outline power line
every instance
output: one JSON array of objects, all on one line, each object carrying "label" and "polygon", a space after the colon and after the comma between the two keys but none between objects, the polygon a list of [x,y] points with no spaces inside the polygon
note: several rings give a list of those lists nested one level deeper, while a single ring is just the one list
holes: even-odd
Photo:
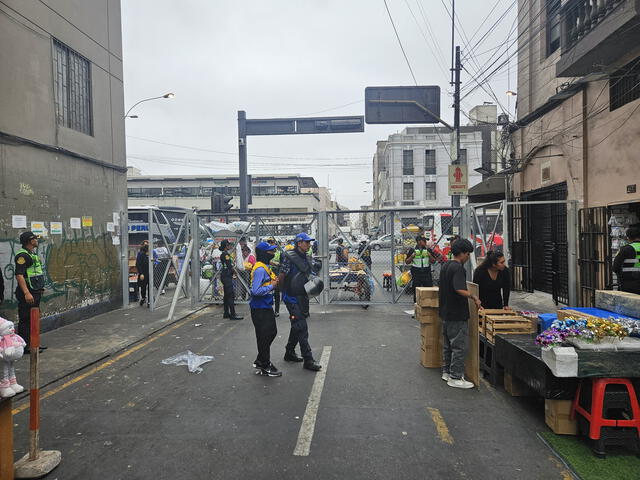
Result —
[{"label": "power line", "polygon": [[406,62],[414,81],[415,85],[419,85],[417,81],[410,63],[403,46],[394,22],[386,0],[383,0],[389,18],[393,28],[400,47]]}]

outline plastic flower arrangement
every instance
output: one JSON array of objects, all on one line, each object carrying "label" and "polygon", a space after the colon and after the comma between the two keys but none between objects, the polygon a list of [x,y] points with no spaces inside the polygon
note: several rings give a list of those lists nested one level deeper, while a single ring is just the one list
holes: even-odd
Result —
[{"label": "plastic flower arrangement", "polygon": [[598,342],[607,337],[613,337],[621,339],[629,335],[629,330],[622,325],[611,319],[590,318],[586,319],[570,317],[564,320],[557,320],[552,323],[551,327],[540,334],[536,338],[536,344],[546,347],[551,347],[560,345],[567,339],[571,337],[580,339],[589,342]]},{"label": "plastic flower arrangement", "polygon": [[614,337],[620,339],[628,336],[629,332],[626,328],[610,318],[609,319],[591,318],[587,322],[587,328],[593,332],[595,341],[599,341],[606,337]]},{"label": "plastic flower arrangement", "polygon": [[628,318],[618,318],[613,321],[619,324],[623,327],[627,329],[629,336],[633,336],[640,337],[640,320],[636,320]]}]

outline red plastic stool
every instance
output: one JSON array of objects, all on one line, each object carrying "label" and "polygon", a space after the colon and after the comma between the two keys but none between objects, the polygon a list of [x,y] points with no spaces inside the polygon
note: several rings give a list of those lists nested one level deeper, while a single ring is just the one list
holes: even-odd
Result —
[{"label": "red plastic stool", "polygon": [[[589,438],[593,440],[600,440],[602,427],[627,427],[636,428],[640,438],[640,407],[634,387],[630,380],[621,378],[595,378],[591,380],[591,406],[589,412],[580,403],[583,381],[581,381],[572,404],[571,417],[574,420],[577,412],[589,422]],[[608,385],[622,385],[626,387],[629,402],[632,414],[632,419],[610,419],[604,418],[604,405],[606,389]]]}]

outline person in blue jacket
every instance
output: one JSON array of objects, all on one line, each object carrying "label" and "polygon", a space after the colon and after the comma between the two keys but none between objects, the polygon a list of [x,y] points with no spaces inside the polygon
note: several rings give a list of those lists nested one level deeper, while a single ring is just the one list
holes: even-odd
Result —
[{"label": "person in blue jacket", "polygon": [[276,316],[273,309],[274,297],[274,292],[278,284],[278,279],[269,266],[277,247],[263,241],[256,246],[256,262],[253,267],[250,276],[250,288],[251,298],[250,302],[251,316],[256,335],[258,354],[253,366],[258,369],[258,374],[277,378],[283,374],[270,362],[270,347],[277,334]]}]

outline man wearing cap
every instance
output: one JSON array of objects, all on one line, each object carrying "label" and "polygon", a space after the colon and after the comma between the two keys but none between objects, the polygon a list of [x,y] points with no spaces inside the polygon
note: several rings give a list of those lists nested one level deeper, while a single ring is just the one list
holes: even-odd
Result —
[{"label": "man wearing cap", "polygon": [[[17,334],[24,339],[27,345],[25,352],[30,348],[30,313],[32,308],[38,308],[44,288],[44,276],[42,263],[39,257],[35,251],[38,246],[38,238],[32,231],[26,231],[21,234],[19,239],[22,247],[15,255],[15,276],[17,281],[17,285],[15,295],[18,302],[18,313],[19,317],[18,330]],[[47,347],[41,346],[41,350]]]},{"label": "man wearing cap", "polygon": [[414,292],[414,304],[416,299],[416,294],[415,289],[418,287],[433,287],[433,282],[431,268],[431,264],[435,262],[435,256],[433,250],[427,246],[427,241],[424,236],[420,235],[416,237],[416,245],[415,249],[411,248],[408,252],[405,260],[406,264],[411,264],[411,275]]},{"label": "man wearing cap", "polygon": [[253,366],[258,369],[258,373],[265,376],[276,377],[283,375],[273,364],[270,360],[270,347],[277,334],[277,326],[273,309],[274,297],[274,292],[278,284],[278,279],[269,266],[277,247],[263,241],[256,246],[256,262],[253,266],[250,276],[250,287],[251,297],[250,304],[252,321],[255,329],[258,354]]},{"label": "man wearing cap", "polygon": [[234,268],[234,263],[230,252],[235,247],[226,238],[220,242],[220,251],[222,252],[220,256],[221,271],[220,276],[223,287],[223,299],[224,311],[223,318],[233,320],[241,320],[244,318],[236,314],[234,305],[235,295],[233,284]]},{"label": "man wearing cap", "polygon": [[[314,239],[303,232],[296,236],[294,242],[295,248],[284,253],[281,258],[280,272],[278,279],[282,289],[284,301],[290,316],[291,326],[289,338],[285,351],[284,360],[288,362],[303,362],[303,368],[313,371],[321,370],[321,365],[314,360],[308,340],[308,330],[307,319],[309,315],[309,298],[304,288],[308,275],[313,269],[307,254]],[[297,344],[300,344],[302,358],[297,356],[295,349]]]}]

